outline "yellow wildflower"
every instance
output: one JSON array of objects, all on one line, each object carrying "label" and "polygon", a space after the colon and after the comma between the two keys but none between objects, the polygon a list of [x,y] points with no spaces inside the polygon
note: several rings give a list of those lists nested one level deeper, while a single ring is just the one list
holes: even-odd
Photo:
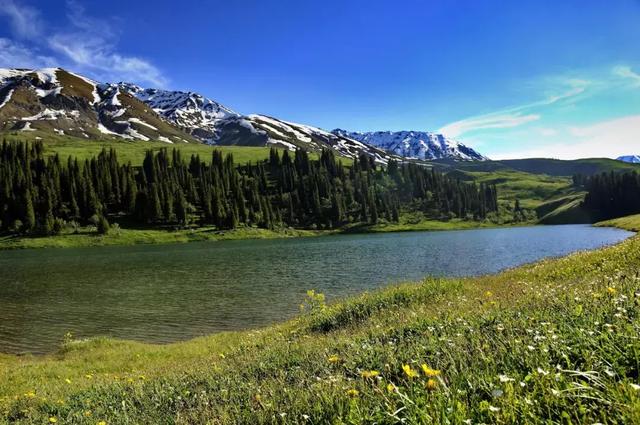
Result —
[{"label": "yellow wildflower", "polygon": [[99,421],[98,423],[97,421],[97,425],[107,425],[106,421]]},{"label": "yellow wildflower", "polygon": [[617,290],[615,289],[617,288],[609,287],[608,286],[607,291],[610,295],[612,295],[616,294]]},{"label": "yellow wildflower", "polygon": [[88,379],[92,379],[93,377],[94,376],[90,374],[86,374],[85,377]]},{"label": "yellow wildflower", "polygon": [[440,375],[440,370],[433,369],[428,366],[429,365],[423,364],[421,366],[422,370],[427,377],[434,377]]},{"label": "yellow wildflower", "polygon": [[84,411],[83,415],[86,417],[93,415],[91,414],[93,413],[89,410],[85,410],[87,411]]},{"label": "yellow wildflower", "polygon": [[333,355],[329,357],[328,360],[331,363],[337,363],[341,360],[340,359],[337,355]]},{"label": "yellow wildflower", "polygon": [[351,389],[347,390],[347,395],[351,397],[357,397],[359,395],[359,391],[355,389]]},{"label": "yellow wildflower", "polygon": [[433,379],[428,379],[428,380],[425,385],[427,390],[432,391],[436,390],[438,385],[437,381]]},{"label": "yellow wildflower", "polygon": [[493,296],[493,293],[492,292],[488,290],[489,291],[486,291],[484,295],[487,297],[489,297]]},{"label": "yellow wildflower", "polygon": [[371,371],[363,371],[361,372],[361,376],[364,378],[373,378],[379,375],[380,374],[379,371],[373,370],[369,370]]},{"label": "yellow wildflower", "polygon": [[404,372],[407,376],[409,378],[413,378],[419,376],[419,373],[411,368],[411,366],[407,364],[403,364],[402,368]]},{"label": "yellow wildflower", "polygon": [[30,398],[34,398],[36,395],[34,391],[30,391],[26,393],[25,392],[24,396]]},{"label": "yellow wildflower", "polygon": [[390,383],[388,384],[387,385],[387,391],[390,392],[394,392],[396,388],[394,384]]},{"label": "yellow wildflower", "polygon": [[222,359],[225,359],[226,357],[223,353],[219,353],[219,357]]},{"label": "yellow wildflower", "polygon": [[66,378],[65,381],[67,384],[71,384],[73,382],[68,378]]},{"label": "yellow wildflower", "polygon": [[50,417],[49,420],[50,423],[57,423],[57,418],[55,417]]}]

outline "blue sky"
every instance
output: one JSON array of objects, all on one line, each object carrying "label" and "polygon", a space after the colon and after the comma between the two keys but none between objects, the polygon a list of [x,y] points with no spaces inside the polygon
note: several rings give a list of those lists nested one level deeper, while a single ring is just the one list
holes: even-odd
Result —
[{"label": "blue sky", "polygon": [[338,127],[353,130],[417,130],[440,131],[475,148],[493,158],[544,156],[567,158],[640,154],[640,0],[585,1],[343,1],[153,1],[70,1],[0,0],[0,67],[63,66],[102,81],[128,80],[148,86],[195,90],[242,113],[260,113],[330,129]]}]

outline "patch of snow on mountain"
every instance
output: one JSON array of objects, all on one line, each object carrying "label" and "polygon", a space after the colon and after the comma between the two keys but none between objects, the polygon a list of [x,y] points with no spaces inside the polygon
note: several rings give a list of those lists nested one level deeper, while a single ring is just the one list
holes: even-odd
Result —
[{"label": "patch of snow on mountain", "polygon": [[56,74],[59,68],[45,68],[34,71],[41,82],[49,84],[57,84],[58,80]]},{"label": "patch of snow on mountain", "polygon": [[12,95],[13,95],[14,90],[12,89],[10,89],[6,96],[6,98],[0,104],[0,109],[6,105],[9,101],[10,100]]},{"label": "patch of snow on mountain", "polygon": [[626,156],[621,156],[617,158],[617,160],[629,163],[636,163],[640,164],[640,155],[624,155]]},{"label": "patch of snow on mountain", "polygon": [[159,130],[155,127],[137,118],[129,118],[128,121],[130,122],[137,123],[137,124],[145,126],[153,130],[157,131]]}]

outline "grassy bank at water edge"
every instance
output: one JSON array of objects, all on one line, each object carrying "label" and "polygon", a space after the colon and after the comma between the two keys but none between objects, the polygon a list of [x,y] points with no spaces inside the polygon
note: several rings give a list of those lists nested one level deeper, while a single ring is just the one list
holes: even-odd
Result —
[{"label": "grassy bank at water edge", "polygon": [[311,292],[305,313],[295,320],[280,325],[248,332],[226,333],[163,346],[105,339],[65,342],[57,353],[45,357],[0,356],[0,422],[33,423],[212,423],[398,423],[404,419],[409,423],[640,423],[640,325],[640,237],[636,236],[616,246],[538,262],[491,276],[463,279],[432,279],[376,291],[329,306]]}]

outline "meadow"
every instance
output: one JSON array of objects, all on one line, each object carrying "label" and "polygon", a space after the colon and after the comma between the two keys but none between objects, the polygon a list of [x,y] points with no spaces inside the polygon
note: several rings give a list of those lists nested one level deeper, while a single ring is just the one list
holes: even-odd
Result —
[{"label": "meadow", "polygon": [[[375,423],[638,423],[640,419],[639,343],[640,239],[637,235],[618,245],[556,259],[545,260],[494,275],[463,279],[432,279],[390,287],[326,306],[322,295],[309,291],[299,318],[283,324],[253,331],[219,334],[175,344],[153,345],[100,338],[80,341],[68,336],[57,353],[47,356],[0,356],[0,421],[16,423]],[[638,222],[638,216],[615,223],[633,228]]]}]

